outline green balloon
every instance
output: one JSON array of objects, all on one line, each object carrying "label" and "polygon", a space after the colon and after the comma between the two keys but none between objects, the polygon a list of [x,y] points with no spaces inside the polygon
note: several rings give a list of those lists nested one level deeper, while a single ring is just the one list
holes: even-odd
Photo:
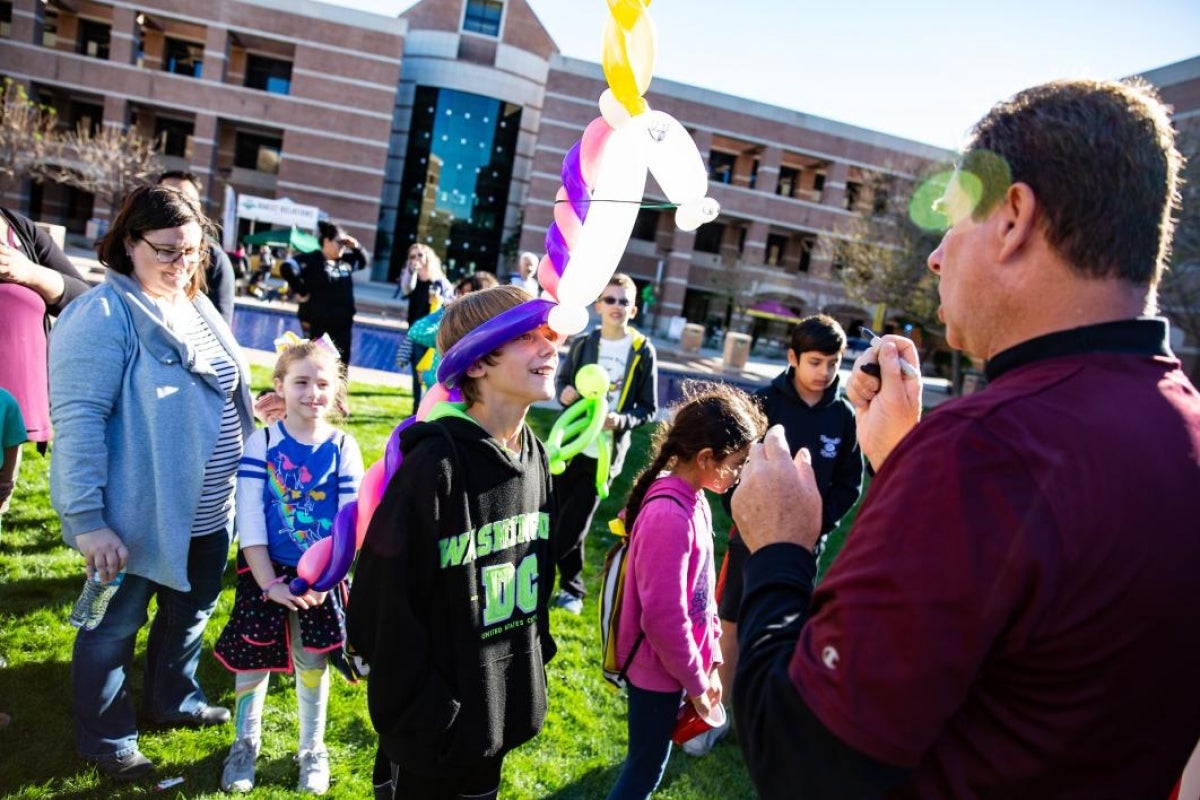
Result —
[{"label": "green balloon", "polygon": [[587,398],[598,398],[606,394],[610,385],[610,379],[604,368],[597,364],[588,364],[581,368],[575,376],[575,387],[579,394]]}]

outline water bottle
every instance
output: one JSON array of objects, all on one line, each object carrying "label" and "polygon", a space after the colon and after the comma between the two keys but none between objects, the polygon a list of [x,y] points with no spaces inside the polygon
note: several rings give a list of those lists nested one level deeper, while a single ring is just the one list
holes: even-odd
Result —
[{"label": "water bottle", "polygon": [[97,627],[103,618],[110,601],[124,579],[125,571],[119,572],[114,579],[106,583],[102,582],[98,570],[91,578],[86,580],[83,588],[71,611],[69,621],[72,626],[90,631]]}]

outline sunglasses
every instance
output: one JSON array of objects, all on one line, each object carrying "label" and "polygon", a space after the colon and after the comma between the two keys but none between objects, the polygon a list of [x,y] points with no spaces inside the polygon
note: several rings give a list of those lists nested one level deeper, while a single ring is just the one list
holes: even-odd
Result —
[{"label": "sunglasses", "polygon": [[631,305],[631,301],[626,298],[618,298],[609,296],[605,296],[600,299],[607,306],[618,305],[622,307],[627,307]]}]

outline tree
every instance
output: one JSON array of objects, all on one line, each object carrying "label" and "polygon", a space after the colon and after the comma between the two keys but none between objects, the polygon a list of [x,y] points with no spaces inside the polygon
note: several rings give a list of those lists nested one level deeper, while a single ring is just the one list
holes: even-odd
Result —
[{"label": "tree", "polygon": [[884,304],[896,315],[904,317],[915,325],[934,331],[942,330],[937,315],[939,302],[936,277],[927,267],[927,257],[939,244],[940,231],[923,228],[913,221],[910,211],[914,194],[919,184],[916,180],[892,174],[876,174],[868,177],[865,188],[875,197],[874,212],[855,216],[836,228],[834,236],[825,238],[824,243],[850,298],[866,305]]},{"label": "tree", "polygon": [[112,209],[118,208],[126,195],[137,186],[151,181],[162,169],[158,143],[145,137],[135,128],[124,129],[114,126],[99,126],[97,131],[82,123],[75,130],[60,136],[54,153],[45,160],[39,171],[41,177],[75,187],[105,200]]},{"label": "tree", "polygon": [[[1191,347],[1200,347],[1200,123],[1180,124],[1177,144],[1186,160],[1182,174],[1181,209],[1177,219],[1173,250],[1169,266],[1162,279],[1159,296],[1161,307],[1174,326],[1184,332]],[[1200,358],[1192,376],[1200,378]]]},{"label": "tree", "polygon": [[57,116],[52,108],[39,104],[30,98],[25,87],[6,76],[0,86],[0,189],[8,190],[26,178],[37,177],[39,168],[50,152],[55,149],[58,136],[56,132]]}]

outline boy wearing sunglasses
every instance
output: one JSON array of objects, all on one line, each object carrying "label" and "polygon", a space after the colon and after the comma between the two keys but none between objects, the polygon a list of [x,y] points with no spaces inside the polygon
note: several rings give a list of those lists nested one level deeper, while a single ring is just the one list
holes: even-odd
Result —
[{"label": "boy wearing sunglasses", "polygon": [[583,576],[584,542],[599,502],[596,486],[597,447],[611,447],[611,466],[607,479],[609,483],[620,473],[630,443],[632,429],[654,419],[658,410],[656,350],[648,338],[629,324],[637,315],[635,282],[625,273],[615,273],[593,306],[600,317],[600,326],[574,341],[556,376],[558,398],[565,408],[581,397],[573,385],[576,374],[583,366],[595,363],[603,367],[611,379],[608,397],[609,412],[602,436],[570,462],[563,473],[553,478],[560,509],[551,535],[556,546],[560,591],[554,601],[555,605],[577,615],[581,613],[585,591]]}]

